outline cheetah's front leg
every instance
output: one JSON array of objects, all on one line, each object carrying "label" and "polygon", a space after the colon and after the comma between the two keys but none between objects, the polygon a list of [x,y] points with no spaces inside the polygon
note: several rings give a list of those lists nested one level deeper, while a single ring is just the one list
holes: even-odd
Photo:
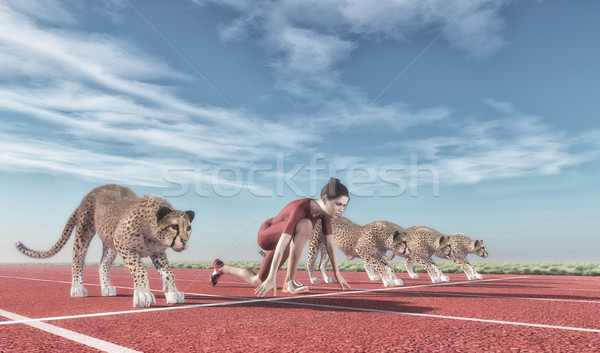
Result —
[{"label": "cheetah's front leg", "polygon": [[379,275],[377,275],[375,270],[373,266],[366,261],[364,261],[363,265],[368,276],[371,281],[378,281],[381,279]]},{"label": "cheetah's front leg", "polygon": [[165,253],[161,253],[159,254],[151,256],[151,260],[159,273],[162,279],[163,283],[163,287],[168,304],[177,304],[184,303],[184,293],[178,291],[176,287],[174,279],[174,275],[170,267]]},{"label": "cheetah's front leg", "polygon": [[315,244],[314,244],[312,239],[311,239],[309,244],[309,248],[307,262],[307,268],[309,276],[310,281],[312,284],[316,284],[320,283],[320,282],[319,278],[315,275],[314,266],[318,255],[321,251],[319,247]]},{"label": "cheetah's front leg", "polygon": [[138,253],[129,249],[121,247],[117,250],[128,268],[134,280],[134,292],[133,303],[134,307],[148,307],[156,303],[155,298],[149,287],[148,274]]},{"label": "cheetah's front leg", "polygon": [[445,276],[441,270],[441,269],[431,258],[430,260],[429,258],[428,263],[429,261],[431,268],[432,266],[438,278],[443,282],[449,282],[449,277]]},{"label": "cheetah's front leg", "polygon": [[417,273],[414,272],[413,267],[413,262],[412,258],[408,257],[405,260],[405,268],[407,271],[407,272],[412,279],[415,279],[419,277]]},{"label": "cheetah's front leg", "polygon": [[470,280],[476,280],[481,279],[484,277],[479,274],[478,274],[474,268],[466,259],[462,261],[460,261],[457,259],[450,259],[455,263],[460,266],[463,271],[464,271],[469,281]]},{"label": "cheetah's front leg", "polygon": [[399,286],[403,285],[403,281],[396,277],[394,270],[392,268],[385,260],[373,257],[370,262],[375,268],[379,274],[382,281],[385,287],[390,287]]},{"label": "cheetah's front leg", "polygon": [[440,277],[438,273],[438,269],[435,268],[437,267],[435,264],[431,259],[423,259],[419,257],[417,257],[413,259],[426,270],[430,277],[432,282],[435,283],[446,282],[448,281],[446,276]]},{"label": "cheetah's front leg", "polygon": [[389,264],[381,258],[377,258],[382,255],[378,253],[378,256],[374,256],[360,248],[356,249],[357,254],[363,258],[365,262],[365,269],[368,267],[374,268],[379,274],[379,276],[383,283],[385,287],[390,287],[399,286],[403,284],[402,280],[397,278],[393,270]]},{"label": "cheetah's front leg", "polygon": [[335,283],[336,281],[334,277],[329,277],[327,269],[327,265],[330,261],[330,259],[325,247],[324,243],[322,246],[321,253],[320,270],[323,276],[324,282],[327,283]]}]

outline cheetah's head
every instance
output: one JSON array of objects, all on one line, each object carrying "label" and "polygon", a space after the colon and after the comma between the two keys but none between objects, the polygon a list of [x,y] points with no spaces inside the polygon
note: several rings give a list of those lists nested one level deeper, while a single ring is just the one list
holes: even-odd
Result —
[{"label": "cheetah's head", "polygon": [[396,230],[393,235],[391,250],[391,256],[385,256],[386,260],[390,261],[397,255],[401,256],[410,254],[407,244],[406,240],[407,232],[404,230],[400,231]]},{"label": "cheetah's head", "polygon": [[438,251],[440,252],[447,256],[453,256],[455,255],[455,251],[452,247],[450,241],[450,237],[448,236],[442,235],[444,236],[440,236],[438,240],[437,239]]},{"label": "cheetah's head", "polygon": [[161,207],[157,213],[157,223],[159,236],[164,245],[171,247],[174,251],[179,252],[188,248],[188,243],[191,233],[191,223],[194,218],[195,214],[193,211],[185,211],[173,210],[167,207]]},{"label": "cheetah's head", "polygon": [[474,253],[479,256],[483,258],[485,258],[489,255],[488,254],[485,244],[483,242],[483,240],[475,240],[473,245],[474,249]]},{"label": "cheetah's head", "polygon": [[407,232],[404,230],[400,231],[395,231],[393,235],[392,252],[401,256],[403,255],[407,255],[409,252],[406,240]]}]

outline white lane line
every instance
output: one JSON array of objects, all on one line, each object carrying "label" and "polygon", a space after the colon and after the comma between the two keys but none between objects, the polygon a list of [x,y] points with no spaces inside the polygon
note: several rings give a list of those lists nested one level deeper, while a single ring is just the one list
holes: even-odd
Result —
[{"label": "white lane line", "polygon": [[569,288],[565,289],[557,288],[546,288],[549,290],[556,290],[573,291],[585,291],[596,292],[600,292],[600,289],[593,289],[575,288]]},{"label": "white lane line", "polygon": [[[86,335],[42,322],[28,322],[27,325],[41,330],[64,338],[108,353],[142,353],[137,351]],[[0,316],[13,320],[22,322],[29,319],[29,318],[0,309]]]},{"label": "white lane line", "polygon": [[530,323],[506,321],[483,319],[463,317],[428,314],[401,312],[353,307],[349,307],[330,305],[308,303],[286,302],[286,304],[290,304],[304,306],[314,306],[339,310],[358,311],[380,313],[401,315],[422,317],[431,318],[455,320],[466,321],[495,324],[521,326],[539,328],[564,330],[584,332],[600,333],[600,329],[579,328],[575,327],[550,325]]},{"label": "white lane line", "polygon": [[460,297],[489,298],[494,299],[514,299],[521,300],[544,301],[566,302],[569,303],[581,303],[600,304],[600,301],[596,300],[569,299],[546,298],[524,297],[518,297],[506,295],[507,296],[494,295],[472,294],[460,293],[432,292],[406,292],[413,294],[418,294],[424,297],[427,296],[437,296]]},{"label": "white lane line", "polygon": [[[70,281],[51,280],[45,279],[41,279],[21,277],[5,276],[0,275],[0,278],[15,279],[32,281],[47,282],[63,284],[67,284],[71,285],[73,283]],[[184,294],[190,294],[194,295],[211,297],[226,298],[234,298],[232,297],[226,297],[218,295],[204,294],[188,293]],[[132,287],[120,286],[113,286],[119,289],[134,290]],[[86,283],[83,285],[88,286],[101,287],[101,284],[90,283]],[[163,292],[163,289],[150,289],[151,291],[156,292]]]},{"label": "white lane line", "polygon": [[73,282],[69,281],[54,280],[44,279],[32,278],[22,277],[10,276],[0,275],[0,278],[13,279],[25,280],[34,281],[47,282],[64,284],[65,283],[70,284]]}]

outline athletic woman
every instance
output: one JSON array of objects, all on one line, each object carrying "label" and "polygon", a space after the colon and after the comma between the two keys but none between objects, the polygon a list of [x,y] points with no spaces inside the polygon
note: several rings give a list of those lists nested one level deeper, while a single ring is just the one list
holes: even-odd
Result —
[{"label": "athletic woman", "polygon": [[258,244],[266,253],[258,273],[247,269],[226,265],[221,260],[217,259],[213,262],[213,273],[211,277],[212,286],[216,285],[221,275],[226,274],[235,276],[255,287],[255,294],[262,297],[271,290],[276,296],[276,274],[289,256],[289,261],[285,281],[281,291],[288,293],[300,293],[308,291],[308,287],[303,285],[295,279],[296,272],[301,255],[317,220],[321,220],[326,242],[326,249],[331,261],[336,279],[342,290],[351,288],[339,272],[332,234],[331,219],[337,218],[343,211],[349,200],[348,189],[335,178],[331,178],[328,183],[321,191],[321,199],[317,200],[308,198],[297,200],[287,204],[278,215],[264,222],[258,231]]}]

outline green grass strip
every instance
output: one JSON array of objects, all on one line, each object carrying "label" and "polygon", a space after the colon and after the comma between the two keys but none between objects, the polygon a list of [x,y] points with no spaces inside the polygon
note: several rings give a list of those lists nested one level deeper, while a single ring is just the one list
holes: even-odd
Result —
[{"label": "green grass strip", "polygon": [[[503,262],[472,262],[472,264],[480,274],[487,274],[552,275],[591,276],[600,276],[600,263],[525,263]],[[196,262],[172,262],[170,267],[177,268],[200,269],[208,269],[212,268],[212,261],[200,261]],[[343,261],[339,265],[341,271],[358,272],[364,272],[363,261]],[[260,267],[261,261],[225,261],[229,265],[246,268],[252,270],[256,270]],[[437,261],[444,273],[463,273],[460,267],[450,262]],[[38,263],[0,263],[0,266],[19,265],[42,266],[71,266],[71,263],[53,263],[42,262]],[[403,262],[394,262],[390,263],[396,272],[406,272]],[[425,273],[424,269],[416,263],[414,267],[415,272]],[[306,263],[300,263],[298,270],[307,270]],[[86,263],[86,266],[97,267],[99,263]],[[118,262],[113,265],[115,267],[124,267],[123,263]],[[145,262],[146,267],[154,267],[150,262]],[[287,269],[285,264],[282,269]],[[332,270],[330,264],[328,269]]]}]

